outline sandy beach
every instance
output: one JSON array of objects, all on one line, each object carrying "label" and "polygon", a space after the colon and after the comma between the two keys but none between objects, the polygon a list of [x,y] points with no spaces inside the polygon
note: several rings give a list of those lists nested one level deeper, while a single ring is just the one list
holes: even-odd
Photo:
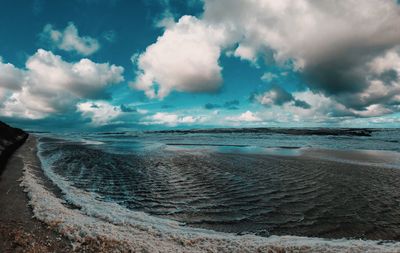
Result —
[{"label": "sandy beach", "polygon": [[35,142],[34,137],[29,137],[26,143],[17,150],[10,158],[0,178],[0,203],[0,252],[71,252],[72,248],[68,240],[50,229],[40,221],[32,217],[33,216],[31,208],[28,205],[28,198],[20,184],[20,179],[22,175],[24,165],[21,157],[35,148]]}]

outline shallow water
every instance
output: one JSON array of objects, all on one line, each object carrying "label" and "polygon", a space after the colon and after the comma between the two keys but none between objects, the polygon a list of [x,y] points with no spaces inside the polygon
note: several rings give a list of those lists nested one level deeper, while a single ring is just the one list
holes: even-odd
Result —
[{"label": "shallow water", "polygon": [[252,233],[263,236],[273,235],[296,235],[332,238],[358,238],[398,240],[400,235],[399,223],[400,219],[400,175],[398,155],[398,135],[395,130],[375,131],[371,137],[349,136],[291,136],[280,134],[229,134],[211,133],[203,134],[159,133],[138,133],[74,135],[61,136],[65,139],[41,136],[39,145],[42,162],[48,165],[54,174],[70,182],[73,186],[96,194],[99,200],[116,203],[135,211],[143,211],[152,215],[180,221],[192,226],[239,234]]}]

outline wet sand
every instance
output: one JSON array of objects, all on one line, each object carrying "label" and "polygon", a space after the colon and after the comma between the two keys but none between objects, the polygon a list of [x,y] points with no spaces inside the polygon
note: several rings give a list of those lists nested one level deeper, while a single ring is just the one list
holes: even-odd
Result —
[{"label": "wet sand", "polygon": [[72,248],[68,240],[64,238],[50,229],[44,224],[38,220],[33,218],[32,210],[28,205],[28,198],[20,185],[19,179],[21,178],[24,164],[21,157],[32,148],[34,148],[35,142],[34,137],[29,137],[26,143],[22,146],[12,155],[0,177],[0,252],[71,252]]}]

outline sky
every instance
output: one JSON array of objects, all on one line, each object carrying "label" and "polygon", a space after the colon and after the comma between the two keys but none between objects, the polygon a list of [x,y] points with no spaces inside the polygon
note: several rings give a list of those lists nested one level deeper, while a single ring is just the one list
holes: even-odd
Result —
[{"label": "sky", "polygon": [[40,0],[4,0],[0,4],[0,120],[25,129],[40,131],[108,131],[235,127],[400,127],[400,4],[394,0],[344,1],[282,0],[83,0],[60,1]]}]

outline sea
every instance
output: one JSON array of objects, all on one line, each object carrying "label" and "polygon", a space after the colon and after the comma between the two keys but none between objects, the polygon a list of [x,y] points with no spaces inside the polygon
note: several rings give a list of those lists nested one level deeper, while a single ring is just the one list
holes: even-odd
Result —
[{"label": "sea", "polygon": [[[325,239],[390,241],[395,242],[400,239],[400,129],[301,129],[257,128],[253,129],[222,129],[155,131],[150,132],[138,131],[74,133],[33,133],[37,139],[37,154],[47,180],[52,183],[60,199],[71,209],[79,209],[89,216],[103,217],[102,211],[110,223],[120,224],[122,216],[125,221],[139,212],[157,220],[176,222],[179,228],[197,229],[214,233],[225,233],[236,236],[250,235],[255,237],[290,236]],[[84,200],[74,195],[78,191],[91,197]],[[86,205],[93,207],[102,202],[102,207],[91,211]],[[107,209],[108,208],[125,211],[120,215]],[[127,216],[125,212],[132,212],[132,216]]]}]

